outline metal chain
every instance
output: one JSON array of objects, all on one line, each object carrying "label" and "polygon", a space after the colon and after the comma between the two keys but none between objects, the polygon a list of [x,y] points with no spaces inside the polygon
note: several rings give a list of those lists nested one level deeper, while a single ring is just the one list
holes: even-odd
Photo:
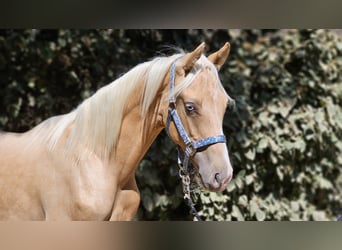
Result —
[{"label": "metal chain", "polygon": [[179,175],[182,180],[183,191],[184,195],[184,199],[187,203],[190,209],[190,214],[192,214],[197,220],[198,221],[202,221],[202,220],[197,211],[194,203],[192,200],[190,190],[190,183],[191,183],[189,174],[186,172],[185,174],[182,164],[179,164],[179,169],[180,167],[179,174]]}]

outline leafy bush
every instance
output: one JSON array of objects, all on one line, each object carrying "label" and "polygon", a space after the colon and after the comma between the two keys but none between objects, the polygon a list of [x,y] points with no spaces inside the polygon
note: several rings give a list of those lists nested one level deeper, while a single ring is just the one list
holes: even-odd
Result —
[{"label": "leafy bush", "polygon": [[[227,84],[232,90],[238,101],[237,115],[239,126],[232,127],[231,146],[230,150],[237,175],[223,194],[201,193],[203,208],[201,212],[206,219],[249,220],[320,220],[335,219],[337,214],[341,212],[341,188],[338,178],[341,174],[342,156],[342,105],[342,41],[328,31],[287,31],[265,36],[259,32],[252,41],[241,33],[232,47],[237,49],[223,72]],[[225,124],[229,129],[232,117],[226,116]]]},{"label": "leafy bush", "polygon": [[[99,88],[112,81],[135,65],[158,55],[158,51],[167,52],[171,49],[164,47],[171,45],[190,51],[204,39],[210,52],[220,48],[224,42],[229,41],[232,48],[231,55],[219,74],[227,91],[236,101],[236,109],[227,114],[224,121],[224,130],[229,140],[228,144],[235,173],[233,181],[223,193],[212,193],[195,190],[194,197],[201,214],[205,220],[310,220],[335,219],[341,212],[342,199],[341,195],[342,135],[342,56],[342,40],[330,31],[320,30],[241,30],[176,30],[2,30],[0,34],[0,127],[5,130],[16,131],[25,131],[48,117],[70,111]],[[163,132],[157,139],[137,169],[136,175],[142,198],[138,219],[145,220],[192,220],[183,201],[176,160],[177,155],[175,146]]]}]

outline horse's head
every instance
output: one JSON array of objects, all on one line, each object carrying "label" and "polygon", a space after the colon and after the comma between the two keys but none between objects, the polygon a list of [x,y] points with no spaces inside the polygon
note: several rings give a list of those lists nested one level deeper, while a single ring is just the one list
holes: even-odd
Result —
[{"label": "horse's head", "polygon": [[[192,142],[207,138],[224,138],[222,126],[225,110],[232,100],[225,91],[220,82],[217,71],[224,63],[229,54],[230,46],[227,42],[221,49],[207,57],[202,55],[205,45],[203,43],[193,51],[178,59],[175,64],[175,68],[174,81],[175,85],[173,93],[176,98],[174,107],[177,112],[185,131]],[[200,177],[200,184],[210,191],[221,191],[225,189],[232,177],[233,171],[230,161],[226,144],[223,140],[210,143],[196,149],[190,159]],[[171,122],[169,126],[169,132],[171,139],[185,151],[186,147],[184,140],[175,126],[175,122]]]}]

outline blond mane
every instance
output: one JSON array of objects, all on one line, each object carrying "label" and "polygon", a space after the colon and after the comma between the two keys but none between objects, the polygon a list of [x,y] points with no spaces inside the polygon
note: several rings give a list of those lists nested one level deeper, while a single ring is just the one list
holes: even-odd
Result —
[{"label": "blond mane", "polygon": [[[85,146],[90,152],[94,153],[102,159],[107,159],[112,151],[114,146],[117,142],[118,135],[121,128],[121,123],[125,106],[130,95],[135,91],[138,81],[144,78],[145,82],[141,97],[141,115],[144,117],[148,111],[151,104],[155,98],[162,83],[173,62],[184,54],[180,53],[167,57],[158,57],[152,60],[138,65],[116,80],[100,89],[92,96],[84,101],[73,111],[67,114],[50,118],[39,125],[35,129],[33,143],[42,138],[47,144],[50,150],[54,150],[57,144],[67,128],[72,125],[72,130],[65,148],[66,152],[75,152],[80,145]],[[215,67],[206,57],[202,55],[193,68],[182,82],[176,86],[173,95],[177,96],[180,92],[191,84],[203,67],[210,67],[215,74],[219,83],[219,78]]]}]

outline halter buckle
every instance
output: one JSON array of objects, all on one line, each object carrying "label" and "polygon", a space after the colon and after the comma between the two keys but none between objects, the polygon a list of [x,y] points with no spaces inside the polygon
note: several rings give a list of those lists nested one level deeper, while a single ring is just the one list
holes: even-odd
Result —
[{"label": "halter buckle", "polygon": [[186,145],[185,152],[186,156],[190,158],[191,157],[196,153],[196,150],[193,146],[191,142],[190,142]]}]

